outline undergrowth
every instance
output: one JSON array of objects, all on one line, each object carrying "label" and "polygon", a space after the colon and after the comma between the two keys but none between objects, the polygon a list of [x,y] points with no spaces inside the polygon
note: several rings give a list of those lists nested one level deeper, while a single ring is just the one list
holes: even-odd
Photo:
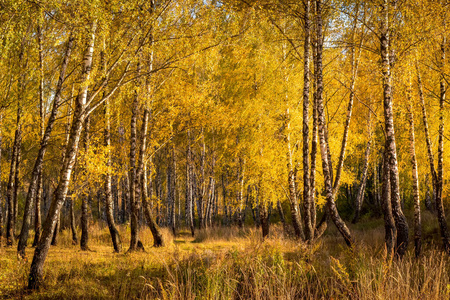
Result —
[{"label": "undergrowth", "polygon": [[402,260],[391,260],[386,257],[383,246],[383,230],[374,228],[352,228],[358,242],[354,249],[348,249],[334,229],[330,229],[322,239],[313,245],[307,245],[285,236],[281,227],[273,227],[269,238],[263,241],[257,229],[215,228],[197,232],[195,238],[191,238],[188,232],[182,231],[173,239],[168,231],[164,231],[166,246],[162,248],[152,248],[151,234],[146,228],[142,231],[140,237],[145,247],[145,252],[126,253],[129,232],[126,226],[120,228],[124,251],[118,254],[113,253],[107,228],[97,224],[91,227],[90,251],[86,252],[71,244],[69,231],[60,233],[58,246],[51,247],[45,267],[45,284],[39,291],[30,292],[25,289],[33,249],[27,249],[28,261],[17,260],[15,248],[0,248],[0,294],[1,298],[34,299],[223,299],[447,299],[450,295],[449,257],[433,246],[428,247],[420,258],[415,259],[411,250]]}]

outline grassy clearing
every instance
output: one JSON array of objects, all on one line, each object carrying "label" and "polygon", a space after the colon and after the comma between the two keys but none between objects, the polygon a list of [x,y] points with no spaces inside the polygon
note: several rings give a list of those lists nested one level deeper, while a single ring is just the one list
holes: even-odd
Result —
[{"label": "grassy clearing", "polygon": [[[182,232],[174,239],[165,231],[167,246],[163,248],[150,248],[152,241],[150,232],[145,228],[140,236],[146,248],[146,252],[113,254],[107,228],[96,225],[91,228],[91,252],[80,251],[78,246],[72,246],[69,233],[64,231],[59,237],[59,245],[51,248],[45,267],[46,285],[38,292],[28,293],[24,290],[30,263],[18,260],[14,248],[0,248],[0,295],[4,298],[31,299],[139,299],[347,299],[446,299],[450,297],[450,260],[431,245],[417,261],[410,252],[402,261],[387,261],[382,245],[384,233],[381,224],[359,224],[351,229],[359,242],[353,250],[348,250],[334,229],[329,230],[320,242],[312,246],[307,246],[284,236],[281,228],[273,226],[270,238],[262,242],[260,232],[254,229],[216,228],[199,232],[192,239],[188,232]],[[124,248],[128,245],[129,230],[125,227],[120,227]],[[27,255],[31,261],[33,249],[28,249]]]}]

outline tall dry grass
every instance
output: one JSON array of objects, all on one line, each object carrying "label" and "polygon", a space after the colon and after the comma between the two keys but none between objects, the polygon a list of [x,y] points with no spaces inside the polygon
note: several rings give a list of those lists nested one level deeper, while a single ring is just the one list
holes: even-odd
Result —
[{"label": "tall dry grass", "polygon": [[[64,232],[60,235],[59,245],[51,249],[45,268],[46,285],[39,292],[28,293],[24,288],[30,263],[17,260],[15,249],[0,248],[0,297],[5,298],[44,299],[448,299],[450,290],[450,270],[449,257],[433,246],[428,247],[419,259],[414,258],[411,250],[402,261],[387,259],[383,247],[383,227],[360,224],[352,229],[359,243],[351,250],[346,248],[338,234],[331,228],[319,242],[313,245],[306,245],[285,235],[281,227],[273,227],[269,238],[263,241],[259,230],[248,228],[214,228],[197,232],[195,238],[190,238],[188,231],[181,231],[177,238],[172,238],[168,230],[163,230],[168,244],[162,248],[152,248],[151,233],[145,228],[141,233],[141,239],[147,249],[143,252],[114,254],[112,249],[107,228],[102,223],[91,226],[91,251],[83,252],[71,244],[70,233]],[[129,242],[129,228],[121,225],[120,230],[125,251]],[[32,249],[28,249],[28,257],[32,258]]]},{"label": "tall dry grass", "polygon": [[[144,294],[149,299],[448,299],[450,290],[449,279],[450,266],[448,256],[437,249],[427,249],[423,256],[416,260],[411,252],[402,260],[388,260],[384,252],[374,253],[374,249],[361,244],[353,250],[337,247],[329,241],[335,238],[326,237],[324,243],[313,246],[307,246],[285,239],[274,237],[263,242],[250,230],[245,243],[241,239],[240,247],[236,246],[226,251],[217,253],[207,250],[193,254],[181,260],[173,260],[165,264],[165,270],[168,275],[166,283],[159,281],[157,288],[151,284]],[[204,240],[213,244],[221,239],[211,232],[213,236]],[[339,254],[329,255],[336,252],[338,248]]]}]

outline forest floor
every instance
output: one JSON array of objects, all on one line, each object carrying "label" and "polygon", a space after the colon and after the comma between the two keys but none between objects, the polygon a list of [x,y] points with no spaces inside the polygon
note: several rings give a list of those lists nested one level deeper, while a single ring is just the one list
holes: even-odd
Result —
[{"label": "forest floor", "polygon": [[349,250],[331,223],[325,235],[314,245],[306,245],[286,236],[281,226],[272,226],[269,238],[261,240],[261,231],[251,227],[245,229],[220,227],[196,232],[195,239],[183,230],[174,238],[164,229],[165,247],[153,248],[149,229],[142,229],[140,236],[146,252],[126,253],[129,240],[129,226],[119,226],[124,249],[120,254],[113,253],[108,230],[105,224],[96,224],[91,227],[89,244],[91,251],[81,251],[78,245],[72,245],[69,232],[64,231],[60,234],[57,246],[52,246],[45,265],[45,284],[40,291],[29,293],[25,288],[34,248],[27,248],[28,261],[18,260],[15,248],[0,247],[0,298],[11,299],[195,299],[398,299],[448,299],[450,295],[450,258],[439,250],[436,223],[432,216],[425,214],[424,233],[426,237],[423,255],[418,259],[414,258],[412,245],[409,252],[402,260],[387,260],[384,248],[384,228],[381,220],[364,220],[351,228],[357,242],[355,249]]}]

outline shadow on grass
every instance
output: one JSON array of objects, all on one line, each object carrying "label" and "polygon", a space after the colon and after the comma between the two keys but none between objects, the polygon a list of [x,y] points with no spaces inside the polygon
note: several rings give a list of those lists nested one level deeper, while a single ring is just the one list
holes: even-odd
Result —
[{"label": "shadow on grass", "polygon": [[131,299],[144,298],[150,295],[156,296],[161,294],[160,285],[160,281],[164,282],[167,278],[167,273],[163,266],[155,266],[149,265],[144,262],[137,265],[126,265],[126,262],[120,262],[117,266],[108,262],[92,263],[74,267],[66,272],[60,270],[57,275],[51,272],[47,272],[46,284],[38,291],[31,294],[9,295],[13,297],[22,296],[26,299]]}]

